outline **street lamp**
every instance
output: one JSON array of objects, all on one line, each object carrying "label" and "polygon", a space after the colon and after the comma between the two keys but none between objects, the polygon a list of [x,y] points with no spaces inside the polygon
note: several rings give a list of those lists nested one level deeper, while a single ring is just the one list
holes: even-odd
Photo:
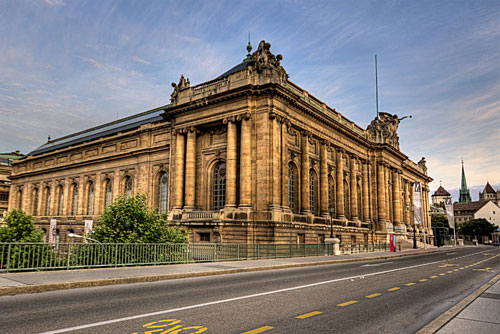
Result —
[{"label": "street lamp", "polygon": [[81,238],[87,240],[93,241],[100,244],[102,243],[97,240],[87,237],[73,233],[69,233],[67,236],[71,238]]},{"label": "street lamp", "polygon": [[330,221],[331,229],[330,238],[331,238],[335,237],[333,235],[333,216],[335,209],[333,205],[330,205],[328,209],[330,216]]},{"label": "street lamp", "polygon": [[[414,218],[414,214],[413,217],[413,249],[417,249],[416,234],[416,227]],[[411,207],[410,202],[406,202],[407,209],[412,213],[413,211]]]}]

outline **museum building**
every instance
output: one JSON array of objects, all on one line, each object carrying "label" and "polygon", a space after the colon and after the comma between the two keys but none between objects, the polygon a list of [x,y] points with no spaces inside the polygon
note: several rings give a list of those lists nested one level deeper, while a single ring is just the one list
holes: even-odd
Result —
[{"label": "museum building", "polygon": [[[425,230],[431,243],[428,195],[430,178],[423,159],[416,164],[399,150],[398,116],[381,112],[366,129],[360,127],[289,80],[287,73],[281,64],[282,55],[272,55],[269,43],[262,41],[253,54],[249,43],[247,56],[244,61],[213,80],[194,86],[183,75],[173,87],[170,104],[87,130],[49,141],[13,164],[9,209],[21,208],[34,216],[38,226],[47,231],[51,218],[57,221],[57,240],[64,242],[68,233],[84,233],[84,220],[97,222],[106,207],[118,196],[145,193],[151,206],[167,217],[168,222],[179,222],[189,233],[189,242],[248,243],[322,243],[330,234],[332,216],[334,235],[344,243],[386,241],[388,234],[395,233],[400,240],[411,239],[414,230],[421,241]],[[420,181],[423,191],[423,225],[414,225],[412,184]]]}]

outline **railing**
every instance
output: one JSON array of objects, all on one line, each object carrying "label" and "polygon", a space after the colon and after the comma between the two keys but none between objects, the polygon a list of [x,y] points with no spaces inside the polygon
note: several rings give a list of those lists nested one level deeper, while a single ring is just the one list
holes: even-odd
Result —
[{"label": "railing", "polygon": [[183,219],[215,219],[219,218],[219,214],[218,212],[210,211],[193,211],[191,212],[184,212],[182,218]]},{"label": "railing", "polygon": [[[257,259],[265,259],[333,255],[332,244],[173,244],[103,244],[91,243],[87,244],[61,243],[56,244],[38,243],[0,243],[0,272],[24,271],[85,268],[135,266],[202,262],[235,261]],[[340,250],[342,254],[378,251],[389,251],[389,246],[384,243],[370,243],[366,244],[340,244]]]}]

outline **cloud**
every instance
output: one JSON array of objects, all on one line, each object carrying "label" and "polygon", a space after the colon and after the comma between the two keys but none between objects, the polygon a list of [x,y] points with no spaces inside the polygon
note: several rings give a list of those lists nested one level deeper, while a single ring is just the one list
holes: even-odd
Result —
[{"label": "cloud", "polygon": [[141,63],[142,64],[149,65],[152,63],[149,61],[147,61],[137,56],[134,56],[131,58],[137,62]]},{"label": "cloud", "polygon": [[64,6],[65,4],[63,0],[44,0],[45,4],[51,7],[57,7]]}]

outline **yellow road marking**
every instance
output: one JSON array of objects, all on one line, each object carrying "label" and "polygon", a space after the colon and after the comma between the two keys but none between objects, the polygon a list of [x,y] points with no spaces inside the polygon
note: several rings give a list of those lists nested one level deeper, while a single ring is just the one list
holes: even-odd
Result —
[{"label": "yellow road marking", "polygon": [[428,280],[429,279],[420,279],[419,282],[424,282]]},{"label": "yellow road marking", "polygon": [[318,311],[315,311],[301,315],[295,317],[299,319],[304,319],[320,314],[322,314],[322,312]]},{"label": "yellow road marking", "polygon": [[440,273],[439,275],[441,276],[445,276],[447,274],[445,273]]},{"label": "yellow road marking", "polygon": [[366,298],[373,298],[381,295],[381,293],[376,293],[366,296]]},{"label": "yellow road marking", "polygon": [[392,288],[386,290],[388,291],[395,291],[401,289],[398,287],[394,287]]},{"label": "yellow road marking", "polygon": [[266,326],[242,333],[243,334],[254,334],[261,333],[267,331],[271,329],[273,329],[273,327],[269,326]]},{"label": "yellow road marking", "polygon": [[340,304],[337,304],[337,306],[343,307],[351,305],[356,303],[358,302],[354,300],[350,300],[352,301],[348,301]]},{"label": "yellow road marking", "polygon": [[459,268],[460,270],[465,269],[464,267],[461,267]]},{"label": "yellow road marking", "polygon": [[460,269],[454,269],[454,271],[458,271]]},{"label": "yellow road marking", "polygon": [[417,284],[412,282],[411,283],[407,283],[404,285],[408,286],[411,286]]},{"label": "yellow road marking", "polygon": [[447,271],[447,273],[453,273],[453,271]]},{"label": "yellow road marking", "polygon": [[428,277],[432,279],[439,277],[434,275],[432,276]]}]

